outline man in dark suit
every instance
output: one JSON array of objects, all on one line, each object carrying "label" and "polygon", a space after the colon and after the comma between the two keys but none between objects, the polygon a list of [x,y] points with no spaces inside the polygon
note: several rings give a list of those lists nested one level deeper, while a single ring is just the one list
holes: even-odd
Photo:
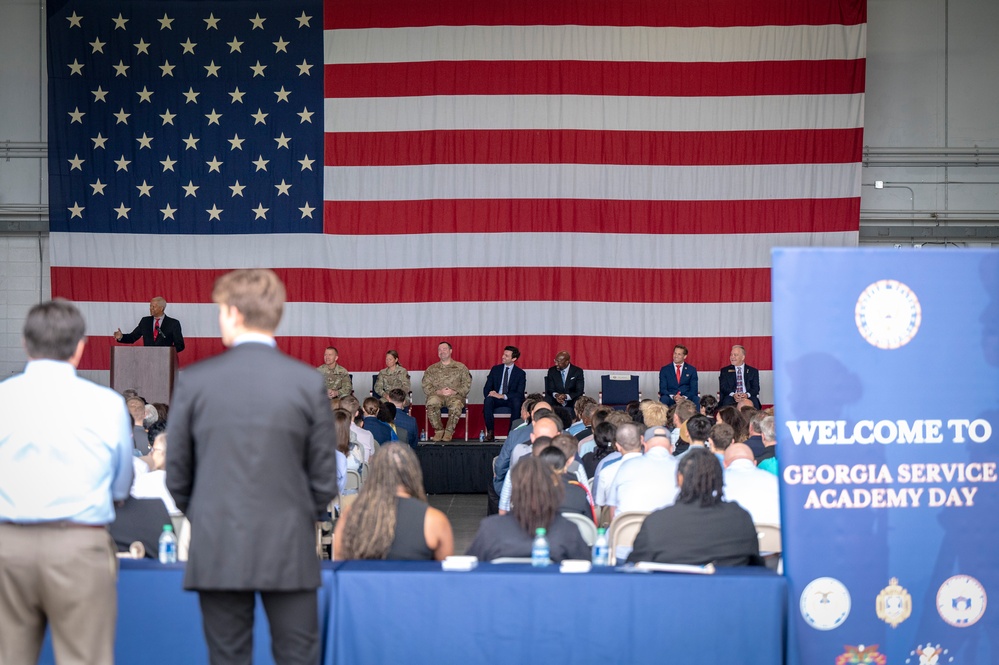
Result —
[{"label": "man in dark suit", "polygon": [[548,370],[545,381],[545,394],[547,399],[572,411],[576,400],[584,393],[584,374],[582,368],[570,364],[570,354],[563,350],[558,353],[555,358],[555,365]]},{"label": "man in dark suit", "polygon": [[179,378],[170,413],[167,485],[179,508],[191,520],[192,536],[184,588],[198,591],[211,663],[251,663],[255,595],[259,591],[268,619],[277,663],[318,663],[320,647],[316,589],[320,584],[319,562],[316,554],[315,523],[337,493],[333,420],[322,376],[312,368],[278,352],[273,336],[283,310],[286,289],[277,276],[269,270],[238,270],[219,277],[212,298],[218,305],[222,341],[230,350],[188,368]]},{"label": "man in dark suit", "polygon": [[689,352],[684,345],[677,344],[673,351],[673,362],[661,368],[659,378],[659,389],[660,401],[668,406],[675,405],[677,397],[692,401],[699,411],[700,405],[698,390],[698,376],[696,368],[684,362]]},{"label": "man in dark suit", "polygon": [[150,316],[141,318],[139,323],[131,333],[123,334],[120,328],[115,331],[114,338],[120,343],[131,344],[142,338],[144,346],[173,346],[178,353],[184,350],[185,346],[180,322],[176,319],[166,316],[164,312],[167,304],[164,298],[157,296],[151,300],[149,306]]},{"label": "man in dark suit", "polygon": [[526,393],[526,372],[515,365],[521,354],[516,346],[506,346],[503,353],[501,363],[491,368],[483,389],[484,400],[483,407],[484,422],[486,430],[484,440],[490,442],[495,440],[494,431],[494,412],[499,407],[505,407],[510,408],[511,417],[519,415]]},{"label": "man in dark suit", "polygon": [[732,348],[730,355],[730,365],[722,368],[719,377],[719,389],[720,395],[719,408],[728,405],[735,405],[742,401],[749,400],[757,410],[761,409],[761,404],[758,397],[760,390],[759,371],[755,368],[745,364],[746,355],[744,347],[735,344]]}]

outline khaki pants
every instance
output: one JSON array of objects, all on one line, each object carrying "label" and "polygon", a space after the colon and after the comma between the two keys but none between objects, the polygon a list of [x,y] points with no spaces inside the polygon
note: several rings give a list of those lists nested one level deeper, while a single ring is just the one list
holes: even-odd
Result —
[{"label": "khaki pants", "polygon": [[117,562],[114,543],[105,528],[54,523],[37,525],[0,524],[0,665],[18,665],[37,662],[47,623],[51,630],[55,659],[60,665],[107,664],[114,662],[114,642],[117,611]]}]

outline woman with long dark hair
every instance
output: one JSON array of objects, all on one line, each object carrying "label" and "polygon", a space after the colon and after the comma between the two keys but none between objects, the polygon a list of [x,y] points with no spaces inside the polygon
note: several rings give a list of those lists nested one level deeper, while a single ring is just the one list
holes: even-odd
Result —
[{"label": "woman with long dark hair", "polygon": [[717,457],[704,447],[691,448],[678,462],[677,483],[680,489],[674,504],[650,514],[645,520],[634,542],[634,548],[628,558],[629,562],[647,561],[665,563],[703,565],[711,562],[718,566],[762,565],[756,529],[749,513],[736,503],[723,501],[723,472]]},{"label": "woman with long dark hair", "polygon": [[478,531],[467,553],[486,561],[504,557],[530,557],[536,528],[545,528],[550,550],[550,559],[556,563],[566,559],[589,559],[590,550],[583,540],[577,527],[558,513],[565,494],[563,485],[550,466],[537,457],[527,456],[520,459],[511,472],[512,492],[512,510],[509,514],[486,517],[481,523]]},{"label": "woman with long dark hair", "polygon": [[747,423],[737,408],[733,406],[726,406],[717,410],[715,417],[717,422],[723,422],[731,426],[734,431],[734,442],[741,443],[745,441],[749,436]]},{"label": "woman with long dark hair", "polygon": [[383,446],[371,457],[367,476],[355,502],[342,513],[334,532],[334,559],[442,560],[453,553],[453,534],[447,517],[440,511],[427,505],[420,464],[411,448],[397,443],[392,443]]}]

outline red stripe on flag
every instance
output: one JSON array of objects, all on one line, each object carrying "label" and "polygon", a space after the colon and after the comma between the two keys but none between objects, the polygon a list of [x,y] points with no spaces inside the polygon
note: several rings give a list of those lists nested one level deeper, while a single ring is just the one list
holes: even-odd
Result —
[{"label": "red stripe on flag", "polygon": [[[522,300],[528,293],[533,301],[620,302],[643,303],[709,303],[766,302],[770,300],[770,270],[766,268],[743,268],[738,270],[738,279],[725,278],[732,270],[688,269],[569,268],[554,270],[548,267],[504,267],[500,268],[402,269],[370,270],[275,269],[286,285],[288,302],[375,303],[461,302],[497,302]],[[161,294],[170,302],[209,303],[214,281],[224,270],[187,270],[182,281],[168,271],[148,269],[67,268],[54,267],[51,274],[53,293],[68,299],[83,302],[144,302],[153,294]]]},{"label": "red stripe on flag", "polygon": [[449,25],[575,25],[713,27],[734,26],[857,24],[866,23],[866,0],[840,0],[836,3],[795,0],[699,0],[695,2],[687,0],[578,0],[571,2],[556,2],[532,0],[429,0],[402,2],[395,0],[327,0],[323,19],[325,29],[389,28],[396,27]]},{"label": "red stripe on flag", "polygon": [[325,201],[324,206],[324,231],[331,234],[350,235],[457,233],[507,233],[536,232],[561,233],[706,234],[789,233],[801,232],[818,233],[856,231],[859,219],[860,197],[844,199],[689,201],[561,200],[545,199],[374,201]]},{"label": "red stripe on flag", "polygon": [[331,166],[376,166],[430,164],[594,164],[679,166],[688,165],[821,164],[861,162],[863,147],[863,128],[850,129],[710,132],[609,132],[585,130],[499,130],[325,133],[325,164]]},{"label": "red stripe on flag", "polygon": [[579,95],[665,97],[785,95],[856,94],[865,91],[865,59],[835,60],[729,62],[690,62],[522,61],[437,61],[394,63],[359,63],[328,65],[324,67],[326,96],[330,98],[367,98],[444,95]]},{"label": "red stripe on flag", "polygon": [[[709,374],[728,364],[731,345],[742,344],[747,348],[749,365],[762,370],[771,370],[771,337],[737,338],[627,338],[571,336],[515,336],[510,337],[486,336],[448,338],[454,347],[454,358],[474,370],[488,369],[499,362],[505,345],[517,345],[522,354],[519,366],[529,370],[542,370],[551,366],[556,353],[564,349],[570,352],[574,363],[582,367],[613,371],[655,371],[670,361],[673,344],[683,343],[690,349],[689,362],[703,373]],[[286,353],[316,367],[322,363],[323,351],[328,344],[336,346],[343,364],[354,376],[356,391],[364,393],[370,388],[370,375],[384,367],[385,352],[389,349],[397,350],[403,365],[411,370],[422,370],[438,360],[436,354],[439,338],[422,337],[337,339],[313,337],[278,337],[278,345]],[[112,337],[89,337],[80,366],[83,370],[109,370]],[[182,366],[187,366],[197,361],[221,353],[224,348],[219,338],[192,338],[185,338],[186,350],[177,356]],[[590,386],[586,392],[596,396],[598,386]]]}]

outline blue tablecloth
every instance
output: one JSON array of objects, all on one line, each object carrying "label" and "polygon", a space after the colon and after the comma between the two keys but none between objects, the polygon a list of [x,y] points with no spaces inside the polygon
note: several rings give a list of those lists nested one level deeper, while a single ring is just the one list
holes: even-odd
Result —
[{"label": "blue tablecloth", "polygon": [[[209,663],[197,593],[183,591],[184,564],[162,565],[155,561],[122,559],[117,587],[119,603],[115,647],[116,662],[123,665],[168,665]],[[258,598],[254,631],[254,664],[268,665],[274,662],[271,654],[269,628],[261,603]],[[325,565],[322,571],[323,586],[319,590],[320,625],[325,634],[327,627],[327,609],[330,605],[329,591],[332,587],[333,566]],[[39,661],[43,665],[56,664],[48,634]]]},{"label": "blue tablecloth", "polygon": [[[410,562],[348,562],[323,565],[319,596],[324,665],[383,663],[429,664],[528,663],[729,663],[771,665],[783,663],[787,590],[784,578],[762,569],[729,569],[710,576],[622,572],[619,568],[578,575],[560,574],[557,567],[534,569],[528,565],[480,565],[471,572],[442,572],[439,564]],[[122,560],[115,656],[119,664],[163,665],[208,663],[197,594],[182,590],[183,565],[163,566],[155,562]],[[258,602],[254,636],[254,664],[272,664],[268,624]],[[39,663],[54,663],[51,646],[47,640]]]},{"label": "blue tablecloth", "polygon": [[346,665],[357,663],[462,664],[491,663],[730,663],[772,665],[783,662],[787,590],[784,578],[764,570],[722,570],[712,576],[636,573],[607,569],[580,575],[559,574],[557,567],[541,570],[525,565],[481,565],[472,572],[442,572],[438,564],[395,562],[348,562],[336,571],[323,664]]}]

